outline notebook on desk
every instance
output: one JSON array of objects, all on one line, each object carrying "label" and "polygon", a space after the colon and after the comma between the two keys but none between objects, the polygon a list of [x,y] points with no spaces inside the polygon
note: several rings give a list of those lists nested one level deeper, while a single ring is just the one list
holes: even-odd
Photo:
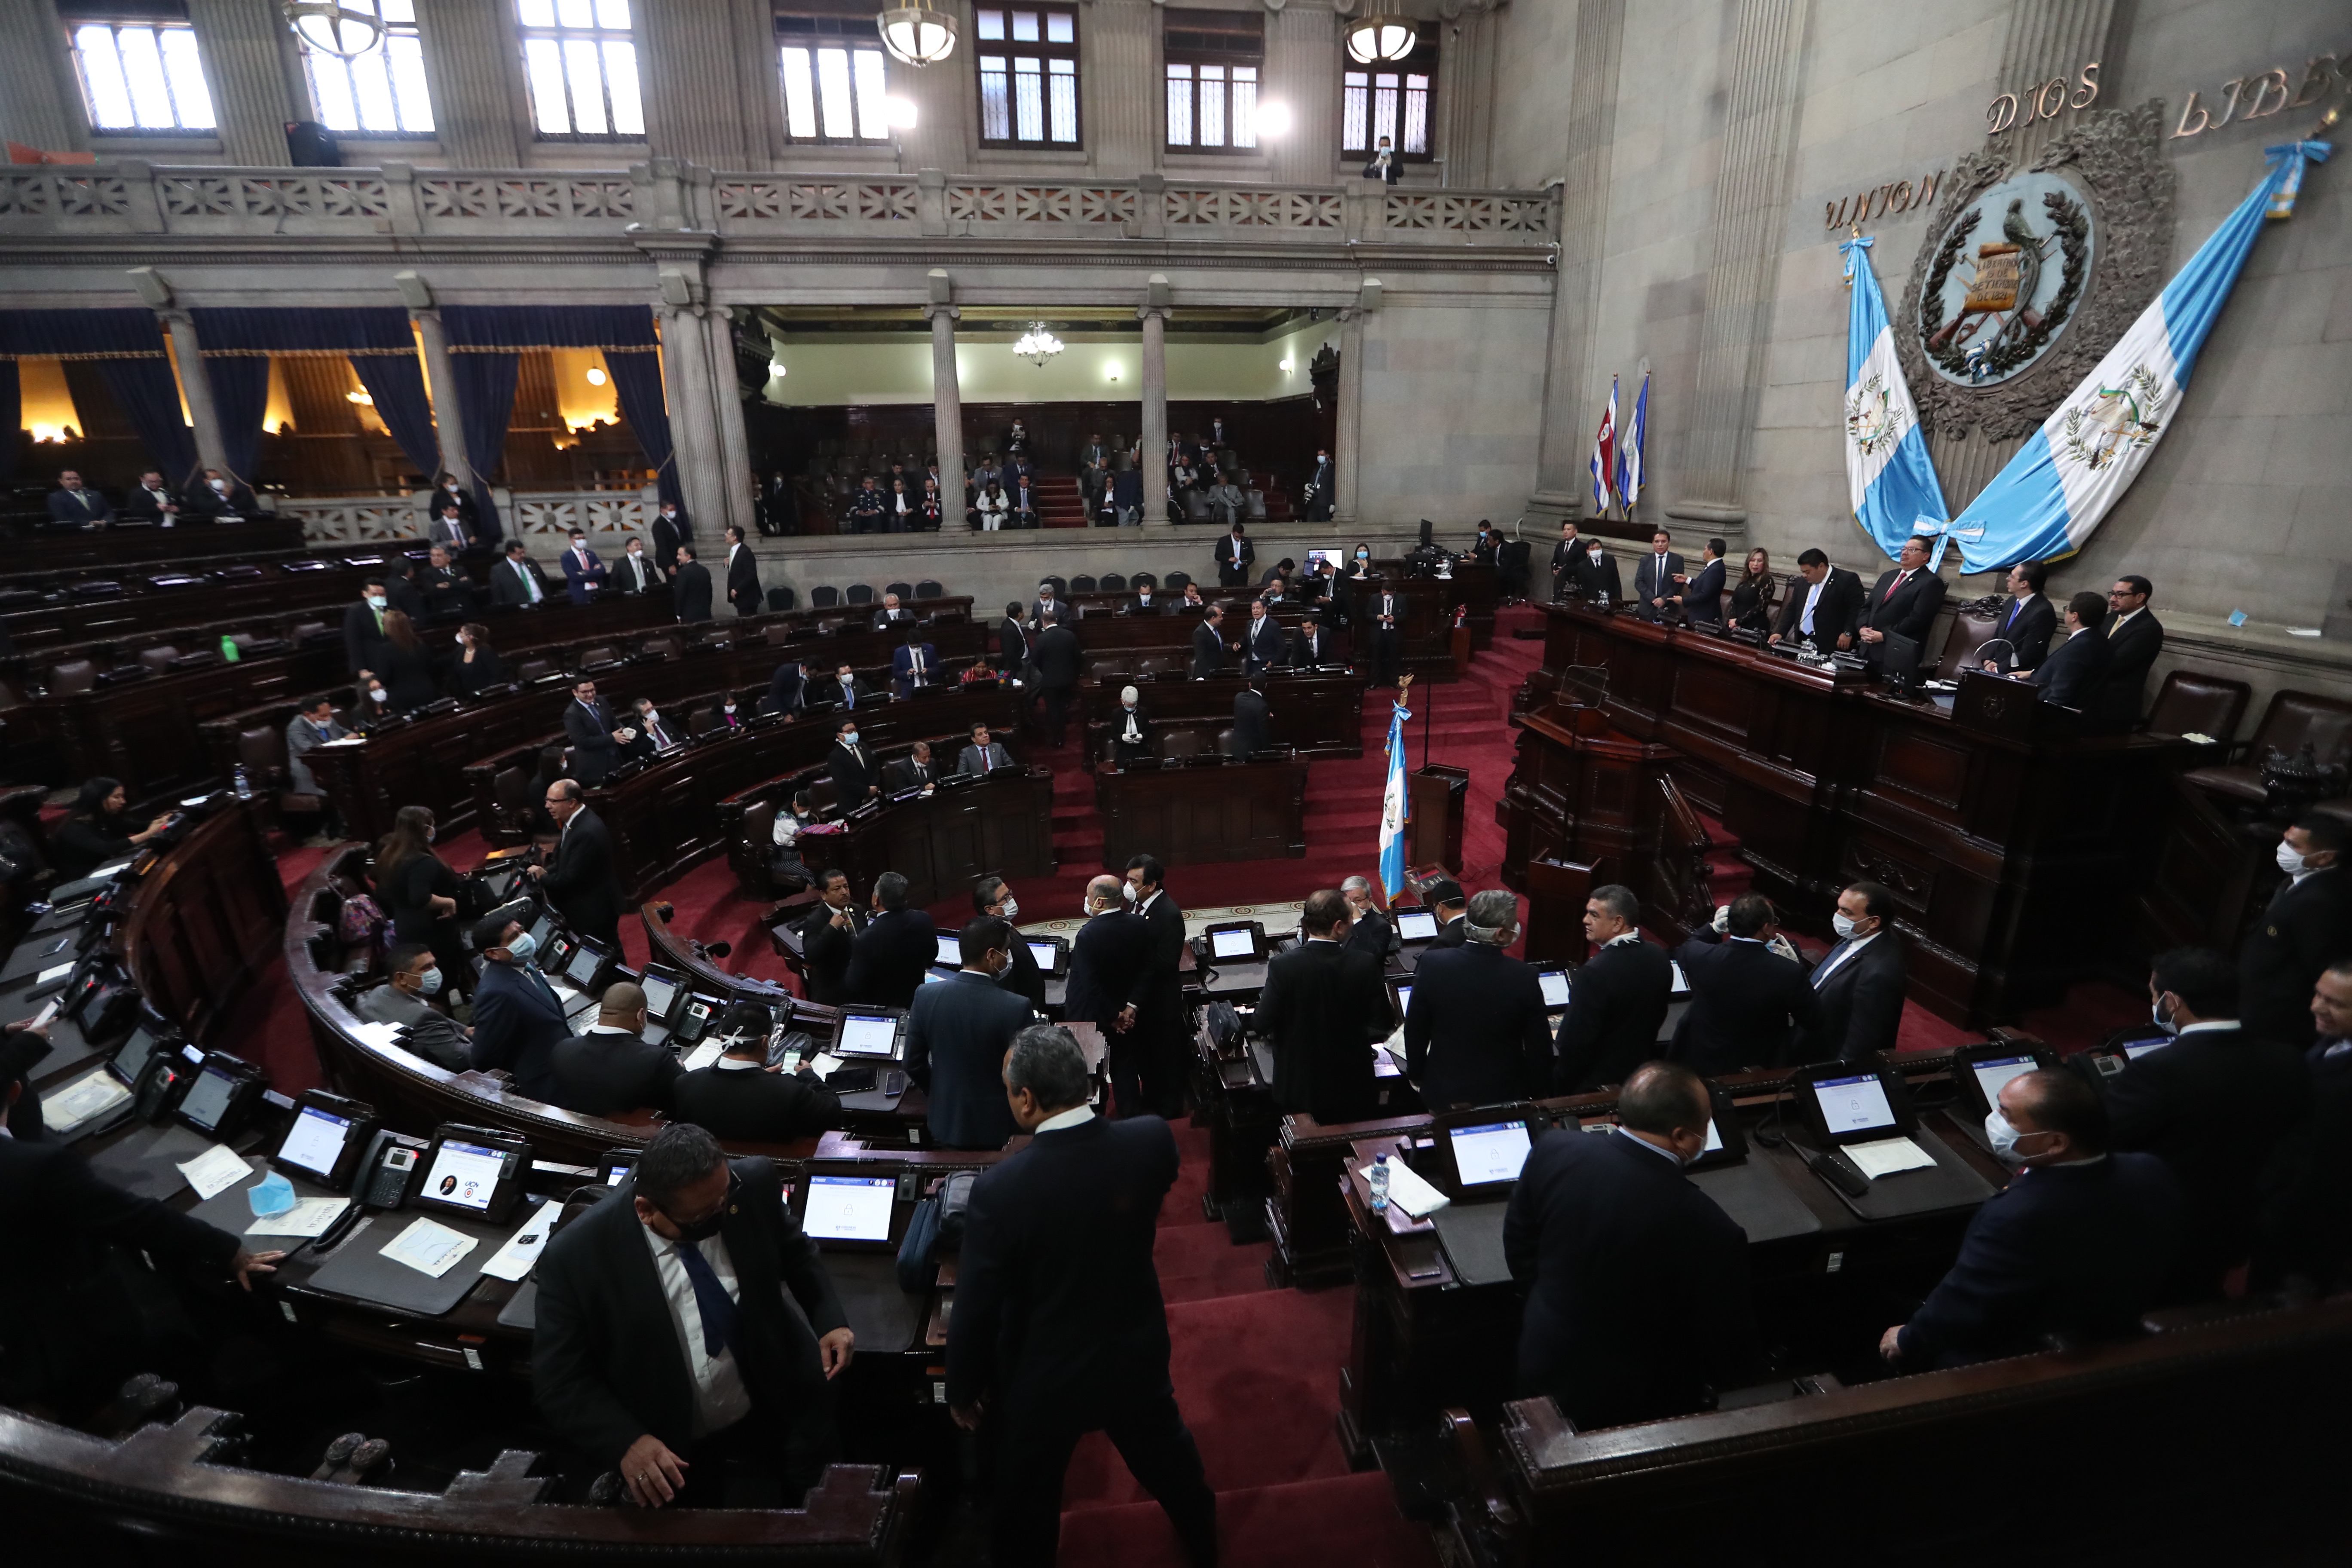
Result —
[{"label": "notebook on desk", "polygon": [[1503,1246],[1504,1217],[1508,1205],[1503,1203],[1450,1204],[1430,1216],[1457,1279],[1467,1285],[1507,1284],[1511,1278]]}]

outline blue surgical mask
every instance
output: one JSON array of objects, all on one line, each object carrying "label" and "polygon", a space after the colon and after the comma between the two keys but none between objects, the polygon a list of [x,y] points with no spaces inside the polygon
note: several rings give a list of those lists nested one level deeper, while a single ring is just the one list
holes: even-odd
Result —
[{"label": "blue surgical mask", "polygon": [[1854,934],[1857,921],[1841,910],[1833,914],[1832,919],[1833,929],[1840,941],[1850,940]]},{"label": "blue surgical mask", "polygon": [[859,743],[859,733],[852,730],[842,737],[842,743],[846,746],[855,747]]},{"label": "blue surgical mask", "polygon": [[371,607],[379,610],[384,609],[389,602],[387,596],[383,595],[373,595],[368,596],[368,602]]},{"label": "blue surgical mask", "polygon": [[444,986],[444,973],[437,966],[423,973],[420,982],[420,991],[427,996],[437,994]]},{"label": "blue surgical mask", "polygon": [[506,946],[512,959],[519,963],[528,961],[537,951],[537,942],[531,932],[525,931],[510,941]]},{"label": "blue surgical mask", "polygon": [[1359,562],[1369,560],[1369,551],[1359,551],[1356,554],[1356,558]]}]

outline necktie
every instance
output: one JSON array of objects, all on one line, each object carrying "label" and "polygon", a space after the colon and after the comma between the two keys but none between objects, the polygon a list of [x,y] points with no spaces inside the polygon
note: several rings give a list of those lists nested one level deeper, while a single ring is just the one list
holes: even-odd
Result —
[{"label": "necktie", "polygon": [[855,700],[855,690],[853,683],[845,682],[843,685],[843,698],[845,709],[854,710]]},{"label": "necktie", "polygon": [[713,1359],[731,1349],[739,1313],[738,1304],[729,1296],[711,1266],[694,1242],[680,1240],[676,1250],[692,1289],[700,1317],[706,1355]]},{"label": "necktie", "polygon": [[2022,599],[2013,600],[2011,608],[2008,616],[2003,623],[2004,633],[2012,626],[2022,605]]},{"label": "necktie", "polygon": [[1897,573],[1894,578],[1885,596],[1885,600],[1890,600],[1900,588],[1907,578],[1908,573]]},{"label": "necktie", "polygon": [[1851,950],[1849,943],[1841,942],[1814,972],[1811,980],[1812,986],[1817,989],[1821,987],[1830,974],[1839,964]]},{"label": "necktie", "polygon": [[981,771],[983,775],[990,770],[991,763],[990,748],[985,745],[978,747],[982,763]]},{"label": "necktie", "polygon": [[924,675],[922,656],[919,646],[912,650],[912,673],[919,683]]}]

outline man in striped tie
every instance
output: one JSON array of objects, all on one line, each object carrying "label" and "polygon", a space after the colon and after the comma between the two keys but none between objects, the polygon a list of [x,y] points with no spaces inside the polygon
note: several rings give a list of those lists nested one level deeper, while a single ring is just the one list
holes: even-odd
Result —
[{"label": "man in striped tie", "polygon": [[1839,940],[1809,977],[1817,1002],[1816,1020],[1800,1035],[1798,1061],[1864,1062],[1878,1053],[1895,1050],[1905,1000],[1907,963],[1902,938],[1892,929],[1893,896],[1885,886],[1864,880],[1849,886],[1840,893],[1832,922]]}]

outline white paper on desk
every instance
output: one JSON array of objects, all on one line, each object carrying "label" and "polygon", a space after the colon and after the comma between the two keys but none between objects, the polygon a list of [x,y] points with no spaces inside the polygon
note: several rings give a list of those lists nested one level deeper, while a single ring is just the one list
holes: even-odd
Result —
[{"label": "white paper on desk", "polygon": [[380,1250],[381,1255],[438,1279],[478,1246],[476,1239],[427,1218],[419,1217]]},{"label": "white paper on desk", "polygon": [[360,1021],[352,1026],[351,1033],[369,1046],[380,1048],[395,1045],[402,1027],[399,1024],[391,1022]]},{"label": "white paper on desk", "polygon": [[314,1238],[323,1234],[350,1205],[350,1199],[331,1197],[299,1198],[292,1207],[279,1214],[257,1218],[246,1229],[247,1236]]},{"label": "white paper on desk", "polygon": [[53,1131],[64,1131],[109,1111],[131,1099],[131,1092],[113,1079],[104,1068],[100,1068],[62,1089],[40,1095],[44,1119]]},{"label": "white paper on desk", "polygon": [[709,1068],[724,1053],[725,1042],[721,1040],[710,1040],[697,1046],[682,1059],[682,1069],[690,1072]]},{"label": "white paper on desk", "polygon": [[[1409,1168],[1391,1158],[1388,1165],[1390,1175],[1389,1200],[1416,1221],[1449,1205],[1451,1200]],[[1361,1173],[1369,1183],[1372,1166],[1367,1165]]]},{"label": "white paper on desk", "polygon": [[110,877],[127,868],[132,863],[129,858],[99,868],[89,874],[93,878]]},{"label": "white paper on desk", "polygon": [[844,1059],[829,1053],[820,1052],[806,1063],[820,1079],[826,1079],[844,1066]]},{"label": "white paper on desk", "polygon": [[55,1017],[59,1010],[61,1004],[59,999],[52,998],[27,1025],[27,1030],[37,1030],[50,1023]]},{"label": "white paper on desk", "polygon": [[1937,1163],[1931,1155],[1907,1136],[1843,1145],[1843,1152],[1872,1180],[1909,1170],[1933,1167]]},{"label": "white paper on desk", "polygon": [[559,1211],[553,1198],[540,1199],[537,1208],[492,1258],[482,1265],[483,1274],[508,1281],[520,1281],[530,1273],[548,1238]]},{"label": "white paper on desk", "polygon": [[176,1165],[201,1201],[206,1201],[249,1177],[253,1173],[245,1158],[225,1145],[214,1144],[199,1156]]},{"label": "white paper on desk", "polygon": [[44,984],[69,974],[76,966],[74,960],[44,968],[37,974],[35,984]]}]

